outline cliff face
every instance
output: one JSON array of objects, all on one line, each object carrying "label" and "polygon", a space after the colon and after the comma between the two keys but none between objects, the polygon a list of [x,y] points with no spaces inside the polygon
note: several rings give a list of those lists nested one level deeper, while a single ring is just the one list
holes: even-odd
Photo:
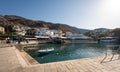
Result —
[{"label": "cliff face", "polygon": [[[56,29],[64,31],[64,32],[69,31],[73,33],[80,33],[80,32],[76,30],[77,28],[76,29],[74,28],[71,26],[63,24],[60,24],[56,23],[58,24],[43,21],[36,21],[27,19],[19,16],[11,15],[7,15],[1,16],[0,14],[0,26],[2,26],[6,28],[11,27],[15,25],[21,26],[32,27],[38,27],[36,28],[43,27],[47,27],[51,29]],[[11,31],[10,28],[9,31]]]}]

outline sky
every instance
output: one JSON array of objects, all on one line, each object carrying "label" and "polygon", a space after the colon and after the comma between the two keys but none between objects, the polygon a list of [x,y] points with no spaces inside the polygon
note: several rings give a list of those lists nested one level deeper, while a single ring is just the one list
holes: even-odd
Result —
[{"label": "sky", "polygon": [[88,29],[103,28],[110,28],[108,29],[120,28],[120,0],[0,0],[0,15],[15,15],[23,17],[34,20],[40,20],[48,22],[57,23],[67,24],[68,25],[80,28]]}]

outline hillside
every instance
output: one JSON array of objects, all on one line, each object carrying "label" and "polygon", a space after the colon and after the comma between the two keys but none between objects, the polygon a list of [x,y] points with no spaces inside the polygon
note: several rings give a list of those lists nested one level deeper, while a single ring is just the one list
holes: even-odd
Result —
[{"label": "hillside", "polygon": [[93,30],[95,31],[93,32],[110,32],[111,30],[112,29],[102,28],[98,28]]},{"label": "hillside", "polygon": [[81,29],[67,25],[66,24],[54,23],[42,21],[37,21],[24,18],[19,16],[11,15],[3,15],[5,16],[0,15],[0,26],[1,26],[5,27],[5,31],[9,33],[12,32],[12,27],[15,25],[26,27],[30,27],[33,28],[37,27],[38,28],[42,27],[46,27],[50,29],[54,29],[61,30],[64,32],[68,32],[67,31],[74,33],[84,33],[89,35],[89,33],[99,33],[103,32],[104,34],[104,32],[108,33],[109,37],[110,36],[120,37],[120,29],[116,28],[118,29],[112,29],[114,30],[110,29],[102,28],[98,28],[93,30]]},{"label": "hillside", "polygon": [[0,15],[0,26],[2,26],[6,28],[7,30],[9,28],[8,32],[9,31],[11,31],[11,27],[13,27],[15,25],[21,26],[32,27],[32,28],[37,27],[37,28],[42,27],[47,27],[51,29],[55,29],[59,30],[59,29],[63,31],[64,32],[69,31],[73,33],[80,33],[79,30],[75,30],[79,28],[75,28],[74,26],[74,28],[71,26],[64,24],[54,23],[42,21],[36,21],[24,18],[19,16],[11,15],[3,15],[5,16]]}]

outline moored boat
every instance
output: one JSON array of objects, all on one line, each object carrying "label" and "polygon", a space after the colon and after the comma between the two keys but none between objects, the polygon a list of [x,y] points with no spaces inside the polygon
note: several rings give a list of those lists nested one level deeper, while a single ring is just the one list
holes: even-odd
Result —
[{"label": "moored boat", "polygon": [[118,39],[120,38],[116,37],[102,37],[102,39],[101,37],[99,41],[103,43],[114,43],[118,42]]},{"label": "moored boat", "polygon": [[50,49],[38,50],[37,53],[38,51],[39,55],[46,55],[50,53],[54,52],[54,48],[52,48]]},{"label": "moored boat", "polygon": [[65,43],[98,43],[98,41],[93,39],[90,37],[88,37],[82,34],[74,34],[65,39],[64,40]]}]

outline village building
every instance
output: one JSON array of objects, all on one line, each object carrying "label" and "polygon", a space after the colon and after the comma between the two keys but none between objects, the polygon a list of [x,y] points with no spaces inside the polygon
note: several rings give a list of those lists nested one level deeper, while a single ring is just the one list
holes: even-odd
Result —
[{"label": "village building", "polygon": [[13,29],[14,30],[16,31],[16,35],[20,35],[24,36],[26,34],[26,30],[31,28],[29,27],[24,27],[18,26],[14,26]]},{"label": "village building", "polygon": [[72,35],[72,32],[67,31],[66,33],[65,31],[65,36],[68,37]]},{"label": "village building", "polygon": [[39,28],[41,29],[37,29],[35,35],[38,36],[48,36],[47,31],[50,29],[48,28]]},{"label": "village building", "polygon": [[41,29],[37,29],[35,35],[38,36],[45,36],[58,37],[62,36],[62,31],[60,30],[51,30],[48,28],[39,28]]},{"label": "village building", "polygon": [[3,35],[5,32],[5,28],[4,27],[0,27],[0,33],[1,31]]}]

